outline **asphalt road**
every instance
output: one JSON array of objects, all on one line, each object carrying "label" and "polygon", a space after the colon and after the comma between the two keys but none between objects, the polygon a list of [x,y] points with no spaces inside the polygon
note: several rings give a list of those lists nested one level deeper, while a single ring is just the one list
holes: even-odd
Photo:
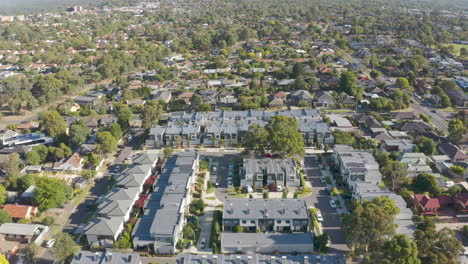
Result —
[{"label": "asphalt road", "polygon": [[330,240],[330,253],[344,253],[350,250],[349,249],[346,244],[345,234],[342,228],[340,217],[337,213],[336,209],[331,207],[329,203],[330,201],[330,196],[325,192],[326,184],[321,182],[321,174],[317,162],[313,156],[309,155],[305,157],[305,162],[304,162],[307,178],[312,183],[313,189],[313,194],[306,198],[308,205],[317,208],[321,211],[324,220],[322,223],[322,232],[328,233]]},{"label": "asphalt road", "polygon": [[[432,123],[433,123],[434,127],[436,127],[443,130],[443,131],[448,132],[448,127],[447,120],[450,115],[450,114],[442,110],[422,105],[419,101],[415,101],[409,106],[413,109],[418,113],[421,114],[421,113],[426,115],[430,117]],[[436,113],[433,113],[432,110],[436,110]]]}]

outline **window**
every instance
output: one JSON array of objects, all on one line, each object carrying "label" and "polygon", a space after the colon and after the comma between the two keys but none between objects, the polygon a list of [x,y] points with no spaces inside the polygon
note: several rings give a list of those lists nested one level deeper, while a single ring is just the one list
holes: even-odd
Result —
[{"label": "window", "polygon": [[171,136],[167,135],[165,136],[166,140],[170,140],[171,138]]},{"label": "window", "polygon": [[276,222],[277,224],[281,224],[281,220],[277,220]]},{"label": "window", "polygon": [[286,220],[286,222],[285,220],[286,224],[290,224],[290,220]]},{"label": "window", "polygon": [[258,175],[256,176],[257,180],[263,180],[263,175]]},{"label": "window", "polygon": [[208,134],[207,137],[207,139],[211,140],[212,139],[212,135],[210,134]]},{"label": "window", "polygon": [[251,224],[255,224],[255,221],[253,220],[252,219]]},{"label": "window", "polygon": [[196,135],[191,135],[190,139],[191,138],[193,140],[197,139],[196,138]]},{"label": "window", "polygon": [[246,220],[242,220],[242,224],[246,224]]}]

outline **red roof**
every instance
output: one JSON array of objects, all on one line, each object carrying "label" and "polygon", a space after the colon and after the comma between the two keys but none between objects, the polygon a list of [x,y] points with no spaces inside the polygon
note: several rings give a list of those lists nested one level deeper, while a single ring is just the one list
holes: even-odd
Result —
[{"label": "red roof", "polygon": [[37,208],[32,206],[21,205],[15,204],[5,204],[2,209],[6,211],[13,218],[17,218],[21,219],[26,218],[30,218],[31,215],[35,215],[36,214]]},{"label": "red roof", "polygon": [[417,194],[419,195],[415,195],[415,197],[417,201],[422,208],[427,209],[440,208],[440,204],[438,199],[436,198],[430,198],[428,195],[424,194]]},{"label": "red roof", "polygon": [[455,195],[454,194],[454,198],[459,201],[466,206],[468,206],[468,193],[460,193]]},{"label": "red roof", "polygon": [[452,197],[451,197],[447,195],[442,195],[436,198],[438,199],[440,205],[442,206],[449,205],[453,203],[453,201]]}]

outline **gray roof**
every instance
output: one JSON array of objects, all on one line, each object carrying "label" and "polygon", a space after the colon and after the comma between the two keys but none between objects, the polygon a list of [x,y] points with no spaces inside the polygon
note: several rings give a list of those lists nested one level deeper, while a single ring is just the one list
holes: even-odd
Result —
[{"label": "gray roof", "polygon": [[238,247],[240,244],[243,247],[250,247],[248,246],[256,247],[261,244],[263,248],[269,245],[303,245],[313,245],[313,234],[308,232],[306,233],[234,233],[222,232],[221,235],[221,244],[223,248],[228,247]]},{"label": "gray roof", "polygon": [[5,223],[0,226],[0,234],[7,235],[16,235],[33,236],[38,234],[40,228],[41,229],[47,229],[48,227],[44,225],[34,224],[9,223]]},{"label": "gray roof", "polygon": [[70,264],[140,264],[140,257],[138,253],[127,253],[104,251],[106,252],[101,252],[79,251],[73,258]]},{"label": "gray roof", "polygon": [[120,188],[112,190],[112,191],[105,196],[106,199],[113,200],[132,200],[140,193],[139,188],[135,187],[131,187],[129,188]]},{"label": "gray roof", "polygon": [[133,201],[129,200],[121,200],[113,201],[115,200],[111,200],[101,203],[98,207],[98,212],[99,216],[125,216],[131,209],[133,205]]},{"label": "gray roof", "polygon": [[177,257],[176,264],[232,264],[236,263],[243,264],[343,264],[347,263],[343,254],[333,254],[321,255],[317,254],[297,255],[286,255],[282,254],[278,255],[241,254],[234,254],[230,255],[220,254],[212,255],[214,254],[200,254],[196,255],[188,254],[179,254]]},{"label": "gray roof", "polygon": [[136,154],[134,158],[133,156],[133,163],[136,164],[147,164],[152,165],[156,163],[158,159],[158,154],[156,153],[139,153],[141,154]]},{"label": "gray roof", "polygon": [[261,219],[265,218],[274,219],[309,219],[307,205],[305,201],[306,200],[296,199],[228,199],[224,202],[223,219]]},{"label": "gray roof", "polygon": [[85,234],[89,235],[93,235],[110,236],[114,237],[118,234],[120,226],[122,226],[124,222],[124,218],[122,217],[99,217],[95,218],[83,228]]}]

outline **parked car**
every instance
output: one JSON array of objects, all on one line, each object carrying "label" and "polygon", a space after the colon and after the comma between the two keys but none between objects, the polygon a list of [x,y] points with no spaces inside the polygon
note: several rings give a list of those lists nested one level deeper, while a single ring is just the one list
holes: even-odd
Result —
[{"label": "parked car", "polygon": [[316,217],[318,222],[323,222],[323,218],[321,213],[320,210],[317,210],[316,213]]},{"label": "parked car", "polygon": [[212,165],[212,172],[215,173],[216,173],[217,169],[218,168],[214,165],[213,167]]},{"label": "parked car", "polygon": [[274,156],[270,153],[267,153],[263,156],[266,157],[271,157]]},{"label": "parked car", "polygon": [[202,238],[200,243],[201,249],[205,249],[206,247],[206,239],[204,238]]},{"label": "parked car", "polygon": [[332,208],[336,208],[336,204],[334,200],[330,200],[330,205]]},{"label": "parked car", "polygon": [[434,109],[430,111],[433,113],[437,113],[437,110]]},{"label": "parked car", "polygon": [[326,187],[325,190],[328,195],[332,194],[331,193],[331,188]]},{"label": "parked car", "polygon": [[277,189],[275,185],[276,184],[269,184],[268,187],[269,191],[272,192],[276,191]]},{"label": "parked car", "polygon": [[118,165],[114,167],[114,172],[119,172],[121,168],[121,167],[122,166]]},{"label": "parked car", "polygon": [[215,187],[219,187],[219,182],[215,182]]},{"label": "parked car", "polygon": [[250,185],[246,187],[247,194],[248,193],[252,193],[253,191],[253,189]]},{"label": "parked car", "polygon": [[47,248],[51,248],[55,243],[55,239],[51,239],[48,241],[47,242],[45,246]]},{"label": "parked car", "polygon": [[278,192],[282,192],[283,191],[283,187],[280,185],[278,185],[276,189],[277,189]]},{"label": "parked car", "polygon": [[321,177],[321,181],[322,183],[326,183],[326,179],[323,177]]}]

